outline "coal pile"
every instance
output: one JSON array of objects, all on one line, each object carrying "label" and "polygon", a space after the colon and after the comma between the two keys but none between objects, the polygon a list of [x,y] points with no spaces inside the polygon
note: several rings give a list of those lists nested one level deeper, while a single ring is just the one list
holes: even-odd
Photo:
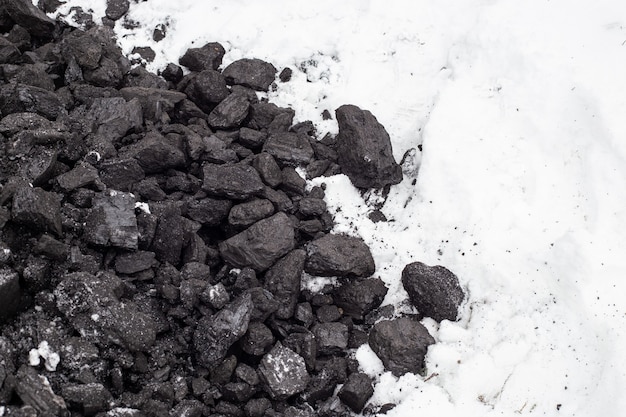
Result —
[{"label": "coal pile", "polygon": [[[421,372],[427,347],[435,341],[415,316],[396,318],[389,306],[380,307],[388,289],[376,274],[374,260],[368,246],[359,238],[330,233],[334,222],[326,207],[323,187],[307,188],[306,179],[344,173],[361,189],[389,187],[402,181],[402,169],[392,157],[390,136],[371,113],[350,105],[336,109],[339,136],[317,139],[311,122],[293,124],[294,111],[258,99],[256,94],[290,78],[270,63],[257,59],[240,59],[220,70],[225,49],[216,42],[192,49],[157,75],[135,67],[121,53],[107,24],[79,30],[51,20],[28,0],[5,0],[0,7],[0,154],[0,416],[232,416],[237,417],[336,416],[377,413],[381,406],[366,405],[373,392],[373,379],[360,371],[352,352],[367,342],[392,373]],[[416,263],[406,267],[401,279],[419,312],[439,320],[455,320],[464,295],[451,271]],[[339,284],[314,293],[302,285],[303,276],[336,277]],[[121,19],[128,9],[128,1],[107,1],[107,21]]]}]

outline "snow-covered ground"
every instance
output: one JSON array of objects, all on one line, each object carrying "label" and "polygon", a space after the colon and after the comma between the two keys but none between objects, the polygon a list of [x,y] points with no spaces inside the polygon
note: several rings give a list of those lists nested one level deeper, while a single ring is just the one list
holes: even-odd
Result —
[{"label": "snow-covered ground", "polygon": [[[406,297],[399,280],[403,265],[415,260],[446,266],[457,274],[469,297],[458,323],[424,321],[438,341],[427,355],[428,376],[393,377],[368,348],[356,352],[364,370],[378,377],[373,402],[400,404],[388,416],[626,416],[626,256],[626,7],[617,0],[533,0],[524,2],[508,0],[289,1],[152,0],[131,4],[129,17],[140,25],[131,31],[116,25],[120,44],[128,54],[134,46],[152,46],[158,57],[148,68],[155,70],[177,60],[187,48],[218,40],[228,49],[224,64],[243,57],[257,57],[294,70],[294,77],[269,95],[274,103],[295,108],[297,120],[314,120],[320,134],[337,131],[335,121],[322,121],[321,112],[349,103],[370,110],[389,131],[398,162],[407,150],[424,146],[405,168],[405,180],[392,190],[382,210],[391,222],[374,224],[365,216],[379,196],[362,197],[343,176],[326,179],[328,205],[336,211],[337,231],[361,234],[376,256],[377,272],[390,288],[386,301],[406,309]],[[104,14],[105,0],[69,0],[61,11],[77,4],[90,7],[98,17]],[[151,40],[155,25],[167,24],[167,38],[157,43]]]}]

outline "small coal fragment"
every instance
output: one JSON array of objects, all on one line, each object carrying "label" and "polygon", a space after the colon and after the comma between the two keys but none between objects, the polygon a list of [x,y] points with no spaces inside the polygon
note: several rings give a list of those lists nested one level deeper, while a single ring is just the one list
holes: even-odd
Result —
[{"label": "small coal fragment", "polygon": [[369,339],[369,344],[372,349],[382,361],[386,369],[390,371],[396,376],[400,376],[408,372],[415,373],[420,373],[424,366],[424,359],[427,352],[428,346],[435,343],[435,341],[426,328],[417,321],[407,317],[403,317],[397,319],[381,321],[375,324],[370,332]]},{"label": "small coal fragment", "polygon": [[181,102],[186,98],[185,94],[156,87],[136,86],[131,86],[120,89],[120,92],[129,105],[137,101],[139,102],[145,119],[157,122],[169,121],[169,117],[168,113],[173,110]]},{"label": "small coal fragment", "polygon": [[327,323],[321,323],[314,326],[313,330],[317,343],[318,351],[320,354],[327,355],[339,354],[347,349],[349,336],[349,329],[344,323],[338,322],[331,322]]},{"label": "small coal fragment", "polygon": [[371,378],[367,375],[363,373],[352,373],[346,382],[337,394],[341,401],[356,413],[360,413],[363,409],[369,398],[373,395],[374,391]]},{"label": "small coal fragment", "polygon": [[189,48],[179,60],[180,64],[187,67],[191,71],[199,72],[205,70],[217,70],[221,64],[225,51],[222,45],[218,43],[212,42],[205,45],[199,48]]},{"label": "small coal fragment", "polygon": [[304,198],[299,201],[298,205],[298,209],[300,213],[304,216],[310,217],[315,216],[319,216],[326,212],[327,207],[325,202],[323,199],[315,198]]},{"label": "small coal fragment", "polygon": [[192,200],[187,203],[186,216],[204,225],[211,226],[216,226],[226,219],[233,205],[230,200],[225,200],[209,198],[205,198],[200,200]]},{"label": "small coal fragment", "polygon": [[85,384],[70,384],[63,386],[62,391],[63,398],[70,404],[79,408],[84,415],[91,416],[103,411],[108,411],[114,399],[111,394],[101,383],[89,383]]},{"label": "small coal fragment", "polygon": [[23,186],[16,189],[13,195],[12,214],[13,221],[31,227],[36,230],[52,232],[58,236],[62,235],[60,208],[60,199],[58,195],[54,193],[44,191],[43,189],[36,187]]},{"label": "small coal fragment", "polygon": [[118,20],[124,16],[128,12],[130,4],[130,0],[107,0],[106,5],[105,16],[114,21]]},{"label": "small coal fragment", "polygon": [[280,72],[279,77],[280,81],[284,82],[288,82],[291,80],[292,74],[292,70],[288,67],[286,67]]},{"label": "small coal fragment", "polygon": [[177,147],[169,143],[168,140],[159,133],[155,131],[151,131],[146,134],[144,138],[131,148],[129,152],[138,162],[146,174],[158,173],[171,168],[179,168],[185,166],[185,153]]},{"label": "small coal fragment", "polygon": [[418,309],[419,313],[431,318],[438,322],[445,320],[456,321],[458,314],[458,310],[465,297],[464,293],[460,286],[456,275],[443,266],[429,266],[419,262],[415,262],[410,264],[406,265],[402,273],[402,283],[408,294],[412,304]]},{"label": "small coal fragment", "polygon": [[395,161],[389,136],[385,129],[370,112],[351,105],[343,105],[336,110],[336,115],[339,126],[338,144],[339,164],[344,172],[355,186],[359,188],[382,188],[388,185],[398,184],[402,179],[402,169]]},{"label": "small coal fragment", "polygon": [[248,98],[239,94],[231,94],[220,102],[209,115],[208,122],[213,128],[220,129],[228,129],[238,127],[248,114],[249,104]]},{"label": "small coal fragment", "polygon": [[85,231],[85,239],[90,243],[101,246],[112,246],[133,250],[138,248],[138,233],[137,221],[135,213],[135,200],[133,196],[128,193],[111,190],[97,195],[93,198],[93,208],[87,217]]},{"label": "small coal fragment", "polygon": [[305,165],[311,161],[314,155],[314,152],[306,136],[289,132],[284,133],[271,134],[263,146],[263,151],[268,153],[274,157],[278,162],[284,165],[294,166]]},{"label": "small coal fragment", "polygon": [[271,83],[274,81],[277,70],[272,64],[258,59],[241,59],[232,63],[224,69],[223,74],[227,81],[231,84],[237,84],[246,86],[255,90],[263,91],[267,91]]},{"label": "small coal fragment", "polygon": [[263,199],[258,199],[236,205],[232,207],[228,216],[228,223],[233,226],[239,228],[249,227],[256,222],[270,216],[274,213],[274,205],[269,200]]},{"label": "small coal fragment", "polygon": [[229,348],[247,332],[251,314],[254,307],[250,295],[244,294],[229,304],[223,309],[214,315],[201,318],[194,333],[193,340],[196,359],[201,366],[211,369],[218,365],[225,357]]},{"label": "small coal fragment", "polygon": [[306,186],[306,180],[292,167],[287,166],[282,171],[282,181],[280,186],[288,195],[292,195],[300,196],[305,194]]},{"label": "small coal fragment", "polygon": [[298,393],[304,391],[310,379],[304,360],[301,356],[291,350],[283,346],[278,342],[262,359],[258,369],[259,375],[263,383],[263,387],[273,400],[284,400]]},{"label": "small coal fragment", "polygon": [[248,401],[244,407],[244,412],[247,417],[264,417],[266,410],[270,409],[272,405],[270,400],[266,398],[260,398],[256,399],[252,399]]},{"label": "small coal fragment", "polygon": [[172,63],[168,63],[165,69],[161,72],[161,76],[166,80],[176,83],[180,81],[183,77],[183,72],[182,68],[177,65]]},{"label": "small coal fragment", "polygon": [[274,343],[275,341],[274,337],[270,329],[262,323],[258,322],[251,322],[246,333],[240,341],[241,348],[247,354],[255,356],[261,356],[265,354]]},{"label": "small coal fragment", "polygon": [[21,56],[19,49],[11,42],[3,37],[0,37],[0,64],[12,64],[17,63]]},{"label": "small coal fragment", "polygon": [[[286,214],[280,212],[266,219],[261,220],[242,232],[220,243],[219,248],[222,258],[233,266],[240,267],[250,267],[258,271],[263,271],[267,269],[278,259],[293,249],[295,245],[295,231],[293,226]],[[266,238],[271,235],[271,239]]]},{"label": "small coal fragment", "polygon": [[328,234],[307,244],[307,260],[305,266],[305,271],[313,275],[322,276],[347,276],[366,277],[372,275],[375,270],[375,266],[373,258],[368,246],[364,243],[362,239],[344,235]]},{"label": "small coal fragment", "polygon": [[182,252],[184,244],[184,219],[181,215],[181,208],[174,202],[167,202],[151,205],[158,218],[158,220],[151,246],[151,250],[155,253],[158,260],[167,262],[173,265],[178,265]]},{"label": "small coal fragment", "polygon": [[388,289],[380,278],[371,278],[363,280],[354,280],[345,282],[333,292],[333,297],[336,304],[343,309],[345,315],[349,315],[357,320],[363,320],[365,316],[373,310],[379,307],[387,293]]},{"label": "small coal fragment", "polygon": [[18,310],[21,294],[18,272],[6,267],[1,269],[0,270],[0,321],[1,321],[9,317]]},{"label": "small coal fragment", "polygon": [[43,234],[39,239],[36,244],[34,248],[34,252],[42,255],[48,258],[53,260],[62,261],[66,260],[69,254],[69,246],[66,244],[55,239],[47,234]]},{"label": "small coal fragment", "polygon": [[203,190],[213,195],[243,200],[261,192],[263,188],[263,184],[259,175],[255,169],[247,165],[242,164],[228,165],[205,164],[203,167]]},{"label": "small coal fragment", "polygon": [[67,411],[67,405],[62,397],[54,393],[46,376],[39,375],[35,369],[27,365],[23,365],[17,370],[16,379],[15,391],[22,401],[24,405],[33,407],[40,415],[64,415]]},{"label": "small coal fragment", "polygon": [[275,314],[278,319],[288,319],[293,316],[299,296],[301,283],[301,276],[304,268],[304,264],[306,257],[306,251],[297,248],[276,262],[265,274],[264,288],[271,292],[279,303],[279,307]]}]

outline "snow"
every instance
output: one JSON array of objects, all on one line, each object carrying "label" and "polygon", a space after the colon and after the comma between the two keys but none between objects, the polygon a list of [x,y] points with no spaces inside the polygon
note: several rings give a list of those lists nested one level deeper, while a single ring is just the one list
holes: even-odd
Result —
[{"label": "snow", "polygon": [[[130,17],[140,25],[131,31],[116,25],[121,46],[128,54],[134,46],[152,46],[158,57],[149,67],[154,70],[178,59],[187,48],[218,40],[227,50],[224,65],[243,57],[267,59],[280,69],[289,66],[294,72],[291,82],[278,84],[268,97],[277,104],[295,108],[297,121],[311,119],[321,135],[338,131],[335,121],[322,121],[321,112],[349,103],[370,110],[389,131],[398,162],[407,150],[412,150],[411,163],[404,164],[405,180],[392,189],[382,210],[390,222],[373,224],[366,215],[381,197],[374,192],[363,198],[343,175],[325,179],[327,202],[338,222],[335,231],[361,235],[373,250],[379,275],[391,289],[384,301],[409,311],[399,278],[403,266],[413,261],[444,265],[457,274],[469,297],[458,322],[425,323],[438,342],[428,352],[426,376],[381,374],[380,365],[364,347],[356,353],[363,369],[378,378],[372,403],[399,403],[387,416],[468,416],[515,415],[574,416],[623,415],[626,408],[626,357],[620,349],[626,344],[625,260],[621,252],[626,248],[626,121],[626,76],[626,10],[620,2],[565,0],[518,2],[510,0],[426,0],[370,1],[260,2],[241,0],[228,2],[153,0],[131,4]],[[63,10],[80,3],[102,16],[104,0],[67,0]],[[151,40],[153,28],[160,23],[168,24],[166,39],[156,44]]]},{"label": "snow", "polygon": [[31,349],[29,352],[29,365],[34,367],[40,365],[42,358],[45,362],[45,369],[51,372],[55,371],[60,361],[60,357],[58,353],[52,351],[47,341],[43,341],[39,343],[39,344],[37,349]]}]

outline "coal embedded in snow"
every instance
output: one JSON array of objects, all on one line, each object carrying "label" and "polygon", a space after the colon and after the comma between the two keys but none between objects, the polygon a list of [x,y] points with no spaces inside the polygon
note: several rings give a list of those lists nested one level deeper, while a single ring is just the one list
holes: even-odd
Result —
[{"label": "coal embedded in snow", "polygon": [[[128,0],[109,0],[104,23],[82,30],[53,21],[27,0],[7,0],[0,10],[0,40],[0,156],[0,401],[4,415],[189,416],[332,416],[361,412],[373,393],[371,379],[358,371],[353,350],[367,341],[389,370],[396,374],[421,371],[427,348],[434,340],[420,323],[408,317],[393,318],[382,304],[388,289],[378,277],[371,251],[361,238],[331,233],[334,221],[325,204],[323,187],[309,187],[306,179],[344,173],[360,188],[385,188],[402,179],[385,130],[370,113],[351,105],[338,108],[339,136],[318,141],[311,122],[293,124],[294,112],[258,98],[256,91],[268,91],[279,72],[272,64],[258,59],[241,59],[220,70],[225,50],[218,42],[190,49],[178,61],[188,72],[172,62],[157,77],[140,66],[133,68],[115,43],[109,26],[116,20],[127,25]],[[417,269],[413,263],[402,273],[404,286],[421,314],[454,320],[464,295],[453,276],[440,269]],[[312,291],[308,280],[338,278],[335,285]],[[282,70],[280,80],[288,81],[288,71]],[[48,12],[57,3],[43,2]],[[73,11],[89,21],[86,11]]]}]

